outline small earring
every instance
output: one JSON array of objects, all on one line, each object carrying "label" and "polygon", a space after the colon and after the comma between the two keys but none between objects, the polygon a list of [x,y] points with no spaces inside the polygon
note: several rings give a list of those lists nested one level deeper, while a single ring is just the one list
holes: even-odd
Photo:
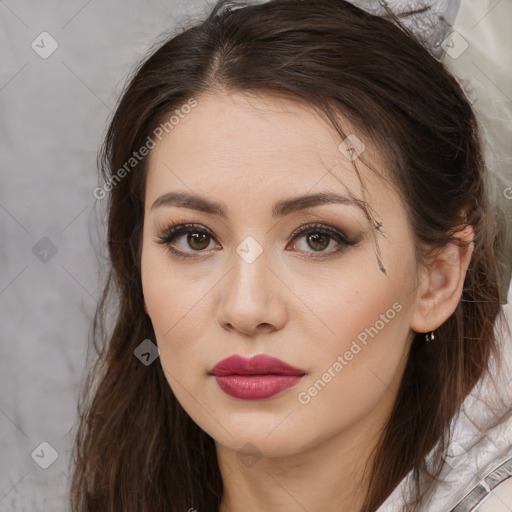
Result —
[{"label": "small earring", "polygon": [[426,333],[425,336],[426,341],[429,342],[434,341],[435,338],[434,331],[429,332],[431,333]]}]

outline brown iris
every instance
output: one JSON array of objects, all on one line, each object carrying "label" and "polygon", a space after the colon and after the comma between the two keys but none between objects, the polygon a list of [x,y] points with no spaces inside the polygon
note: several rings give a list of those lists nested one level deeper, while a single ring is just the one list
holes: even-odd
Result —
[{"label": "brown iris", "polygon": [[199,251],[205,249],[209,244],[210,238],[209,234],[197,232],[195,233],[189,233],[187,237],[187,242],[190,246],[192,248]]},{"label": "brown iris", "polygon": [[308,243],[312,249],[320,251],[324,250],[328,245],[330,240],[330,236],[320,233],[314,233],[307,236]]}]

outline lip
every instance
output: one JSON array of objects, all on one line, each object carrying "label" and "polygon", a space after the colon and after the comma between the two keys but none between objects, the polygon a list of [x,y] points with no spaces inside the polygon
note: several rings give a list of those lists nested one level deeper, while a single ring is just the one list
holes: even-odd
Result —
[{"label": "lip", "polygon": [[272,397],[296,385],[307,372],[303,370],[292,366],[274,357],[261,354],[248,359],[237,355],[226,358],[217,363],[210,373],[214,376],[221,390],[232,397],[244,400],[260,400]]}]

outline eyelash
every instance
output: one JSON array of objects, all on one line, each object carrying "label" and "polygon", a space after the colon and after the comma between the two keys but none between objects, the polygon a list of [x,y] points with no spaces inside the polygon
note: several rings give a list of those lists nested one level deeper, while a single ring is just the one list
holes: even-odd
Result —
[{"label": "eyelash", "polygon": [[[338,248],[329,252],[316,252],[320,256],[308,256],[316,259],[329,257],[341,252],[347,248],[356,245],[358,241],[352,241],[342,232],[337,229],[327,225],[315,223],[302,226],[294,231],[290,237],[290,242],[298,238],[302,235],[311,234],[323,234],[328,236],[340,244]],[[174,255],[183,258],[197,258],[190,254],[172,247],[171,242],[180,235],[192,233],[199,234],[205,234],[215,240],[213,233],[208,229],[193,223],[172,225],[165,230],[161,235],[157,236],[156,244],[165,245],[170,252]],[[196,253],[206,252],[205,250],[192,251]],[[315,252],[310,253],[306,252],[306,254],[315,254]]]}]

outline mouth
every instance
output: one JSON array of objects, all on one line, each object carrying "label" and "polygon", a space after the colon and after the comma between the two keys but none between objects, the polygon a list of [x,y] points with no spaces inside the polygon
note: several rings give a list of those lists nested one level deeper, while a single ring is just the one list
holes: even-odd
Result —
[{"label": "mouth", "polygon": [[244,400],[261,400],[270,398],[287,390],[294,386],[305,376],[306,372],[271,356],[260,354],[249,359],[238,356],[231,356],[217,363],[210,373],[214,377],[221,390],[232,397]]}]

